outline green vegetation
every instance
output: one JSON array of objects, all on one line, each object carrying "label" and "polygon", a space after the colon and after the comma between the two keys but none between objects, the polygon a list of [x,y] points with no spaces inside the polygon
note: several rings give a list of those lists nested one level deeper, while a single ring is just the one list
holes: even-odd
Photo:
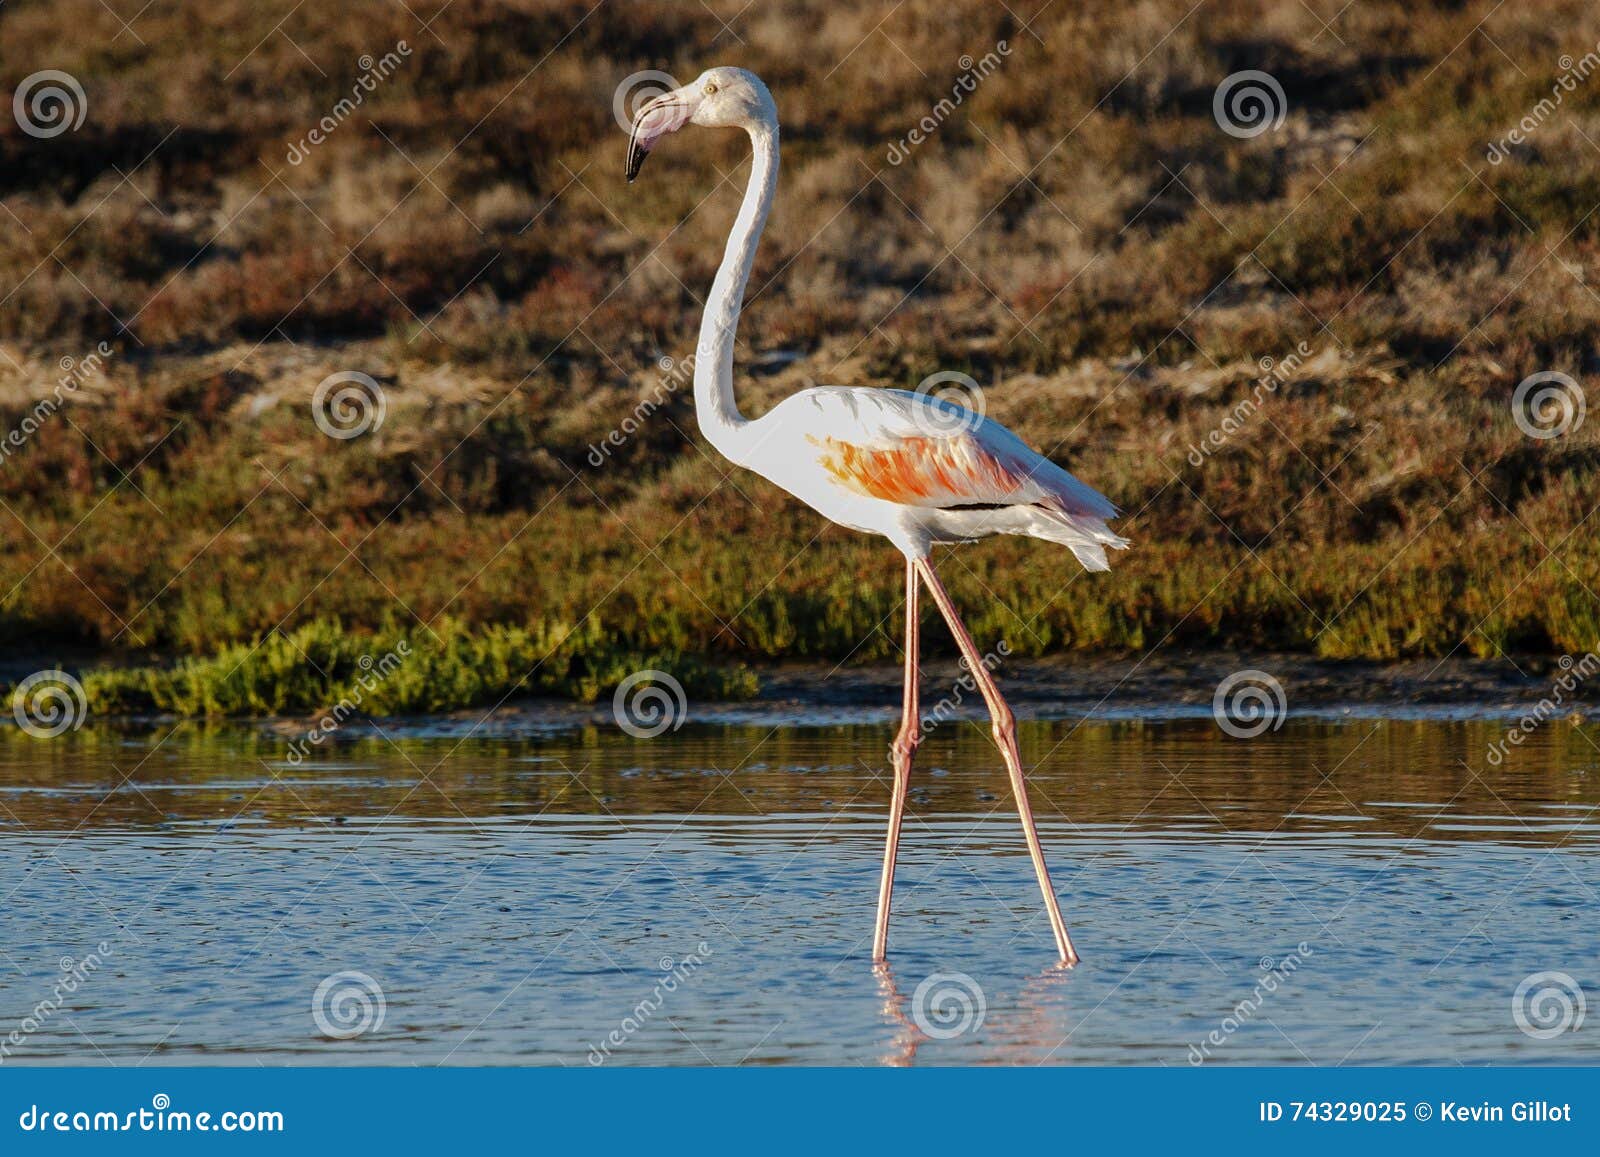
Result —
[{"label": "green vegetation", "polygon": [[[1099,6],[908,2],[889,13],[783,0],[733,18],[738,41],[700,4],[354,3],[279,12],[232,0],[199,8],[156,0],[128,37],[97,0],[48,0],[0,8],[0,90],[47,66],[81,79],[89,109],[79,130],[39,139],[0,121],[0,430],[27,433],[0,461],[0,642],[19,671],[92,650],[109,662],[84,680],[97,709],[232,714],[314,711],[348,694],[355,661],[409,639],[417,653],[371,702],[385,712],[491,704],[512,693],[601,694],[637,666],[667,666],[702,694],[748,693],[747,663],[885,661],[898,656],[900,565],[889,547],[829,526],[757,478],[729,470],[695,434],[692,402],[659,363],[686,355],[743,179],[743,144],[730,134],[682,134],[628,187],[611,95],[631,72],[743,63],[770,81],[785,119],[785,174],[741,333],[741,401],[752,414],[810,383],[906,386],[941,368],[972,373],[994,415],[1122,504],[1134,546],[1108,575],[1083,575],[1063,549],[1007,539],[962,549],[939,562],[979,639],[1005,638],[1017,654],[1212,646],[1365,658],[1584,652],[1600,643],[1600,552],[1589,516],[1600,497],[1600,419],[1532,439],[1513,422],[1512,391],[1530,373],[1558,370],[1591,385],[1600,333],[1600,71],[1579,80],[1499,164],[1485,158],[1600,41],[1600,10],[1579,0],[1532,7],[1388,2],[1350,6],[1330,26],[1294,0]],[[1217,83],[1243,68],[1270,72],[1287,94],[1284,125],[1245,140],[1220,132],[1211,110]],[[387,399],[383,424],[351,440],[330,439],[312,422],[312,391],[342,370],[372,375]],[[902,164],[884,159],[964,71],[1004,38],[1011,54]],[[411,54],[300,164],[286,153],[402,38]],[[593,466],[590,451],[659,396],[634,433]]]},{"label": "green vegetation", "polygon": [[236,644],[209,658],[186,658],[169,668],[104,669],[92,672],[83,681],[90,708],[94,714],[168,713],[191,716],[248,716],[305,714],[345,702],[366,715],[425,713],[499,704],[517,695],[556,694],[591,701],[637,670],[667,668],[689,693],[720,699],[746,698],[756,690],[754,676],[745,670],[711,670],[683,656],[630,654],[611,650],[593,622],[580,627],[538,624],[531,628],[495,626],[476,633],[454,620],[441,620],[430,632],[390,632],[359,638],[328,622],[315,622],[288,633],[274,633],[251,645]]}]

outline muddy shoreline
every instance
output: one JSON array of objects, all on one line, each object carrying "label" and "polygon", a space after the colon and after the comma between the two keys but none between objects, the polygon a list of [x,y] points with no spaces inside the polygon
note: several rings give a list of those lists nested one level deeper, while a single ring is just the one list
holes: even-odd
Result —
[{"label": "muddy shoreline", "polygon": [[[1554,658],[1420,660],[1394,663],[1318,660],[1299,655],[1198,652],[1136,658],[1005,660],[995,673],[1019,718],[1066,720],[1093,718],[1161,721],[1210,718],[1218,686],[1242,672],[1264,672],[1278,682],[1286,718],[1515,718],[1554,693],[1554,680],[1566,673]],[[902,670],[889,664],[836,669],[816,664],[786,664],[760,670],[761,690],[752,701],[718,703],[685,699],[684,724],[780,726],[823,726],[888,722],[898,718]],[[475,709],[434,716],[346,722],[342,733],[450,737],[501,737],[552,732],[587,726],[616,727],[609,697],[590,704],[530,697],[489,710]],[[923,716],[953,720],[982,718],[983,702],[956,661],[942,660],[925,665],[921,690]],[[1557,715],[1600,718],[1600,679],[1565,695]],[[289,736],[304,731],[305,720],[281,719],[256,722],[271,733]]]},{"label": "muddy shoreline", "polygon": [[[1285,653],[1197,651],[1138,657],[1003,658],[993,671],[1019,719],[1074,720],[1092,718],[1155,721],[1210,718],[1219,687],[1230,679],[1265,688],[1286,718],[1517,718],[1550,697],[1556,716],[1600,719],[1600,677],[1581,678],[1582,667],[1564,668],[1557,656],[1524,656],[1487,660],[1460,658],[1392,662],[1326,660]],[[757,668],[761,689],[753,699],[714,702],[687,696],[679,713],[686,724],[808,726],[880,723],[899,718],[902,671],[897,664],[839,667],[818,663],[789,663]],[[495,707],[373,720],[351,717],[338,726],[341,739],[377,734],[446,737],[535,735],[588,726],[616,727],[610,696],[591,703],[544,697],[515,698]],[[982,698],[956,660],[942,659],[924,664],[920,701],[924,718],[958,720],[984,717]],[[287,737],[304,735],[316,716],[203,720],[205,726],[255,729]],[[94,722],[132,728],[173,722],[173,716],[100,717]],[[1258,674],[1275,680],[1281,696]],[[1562,692],[1560,679],[1577,684]]]}]

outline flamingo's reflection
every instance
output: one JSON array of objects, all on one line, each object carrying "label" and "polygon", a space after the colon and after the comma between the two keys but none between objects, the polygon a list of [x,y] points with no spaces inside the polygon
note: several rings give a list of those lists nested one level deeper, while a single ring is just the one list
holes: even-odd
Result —
[{"label": "flamingo's reflection", "polygon": [[[977,1049],[976,1055],[962,1058],[968,1063],[1032,1064],[1066,1061],[1072,1027],[1068,987],[1074,967],[1058,963],[1024,980],[1013,1001],[1000,1000],[1001,992],[986,992],[971,977],[939,972],[920,979],[909,997],[901,989],[892,967],[887,962],[873,965],[881,1001],[881,1014],[892,1034],[880,1063],[901,1068],[913,1064],[922,1045],[931,1039],[948,1040],[966,1036]],[[941,978],[960,977],[965,989],[961,1016],[952,1023],[944,1023],[937,1010]]]},{"label": "flamingo's reflection", "polygon": [[906,1067],[914,1062],[918,1048],[925,1036],[908,1014],[906,1001],[895,980],[892,968],[885,962],[879,962],[872,965],[882,1002],[882,1016],[893,1031],[887,1050],[881,1060],[885,1066]]}]

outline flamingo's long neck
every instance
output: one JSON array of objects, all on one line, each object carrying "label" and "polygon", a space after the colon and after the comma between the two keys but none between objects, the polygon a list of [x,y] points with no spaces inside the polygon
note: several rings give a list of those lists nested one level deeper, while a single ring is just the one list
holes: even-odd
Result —
[{"label": "flamingo's long neck", "polygon": [[776,190],[779,162],[778,130],[776,124],[758,123],[749,129],[753,148],[752,174],[705,307],[696,355],[694,383],[697,418],[702,433],[722,455],[736,461],[747,421],[739,412],[734,393],[733,366],[736,332],[743,300],[759,241]]}]

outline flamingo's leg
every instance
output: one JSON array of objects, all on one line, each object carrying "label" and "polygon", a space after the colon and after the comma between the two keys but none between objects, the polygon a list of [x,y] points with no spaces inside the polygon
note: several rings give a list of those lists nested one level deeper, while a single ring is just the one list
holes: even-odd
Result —
[{"label": "flamingo's leg", "polygon": [[908,557],[906,568],[906,636],[902,726],[890,752],[894,778],[873,945],[873,962],[880,962],[885,959],[889,918],[897,849],[909,784],[912,761],[920,740],[918,693],[919,671],[919,593],[918,578],[914,563]]},{"label": "flamingo's leg", "polygon": [[1015,732],[1014,716],[1001,694],[943,585],[926,559],[920,559],[915,565],[947,622],[987,703],[993,722],[994,738],[1007,766],[1025,837],[1044,899],[1061,960],[1069,966],[1079,960],[1067,932],[1050,879],[1029,803]]}]

